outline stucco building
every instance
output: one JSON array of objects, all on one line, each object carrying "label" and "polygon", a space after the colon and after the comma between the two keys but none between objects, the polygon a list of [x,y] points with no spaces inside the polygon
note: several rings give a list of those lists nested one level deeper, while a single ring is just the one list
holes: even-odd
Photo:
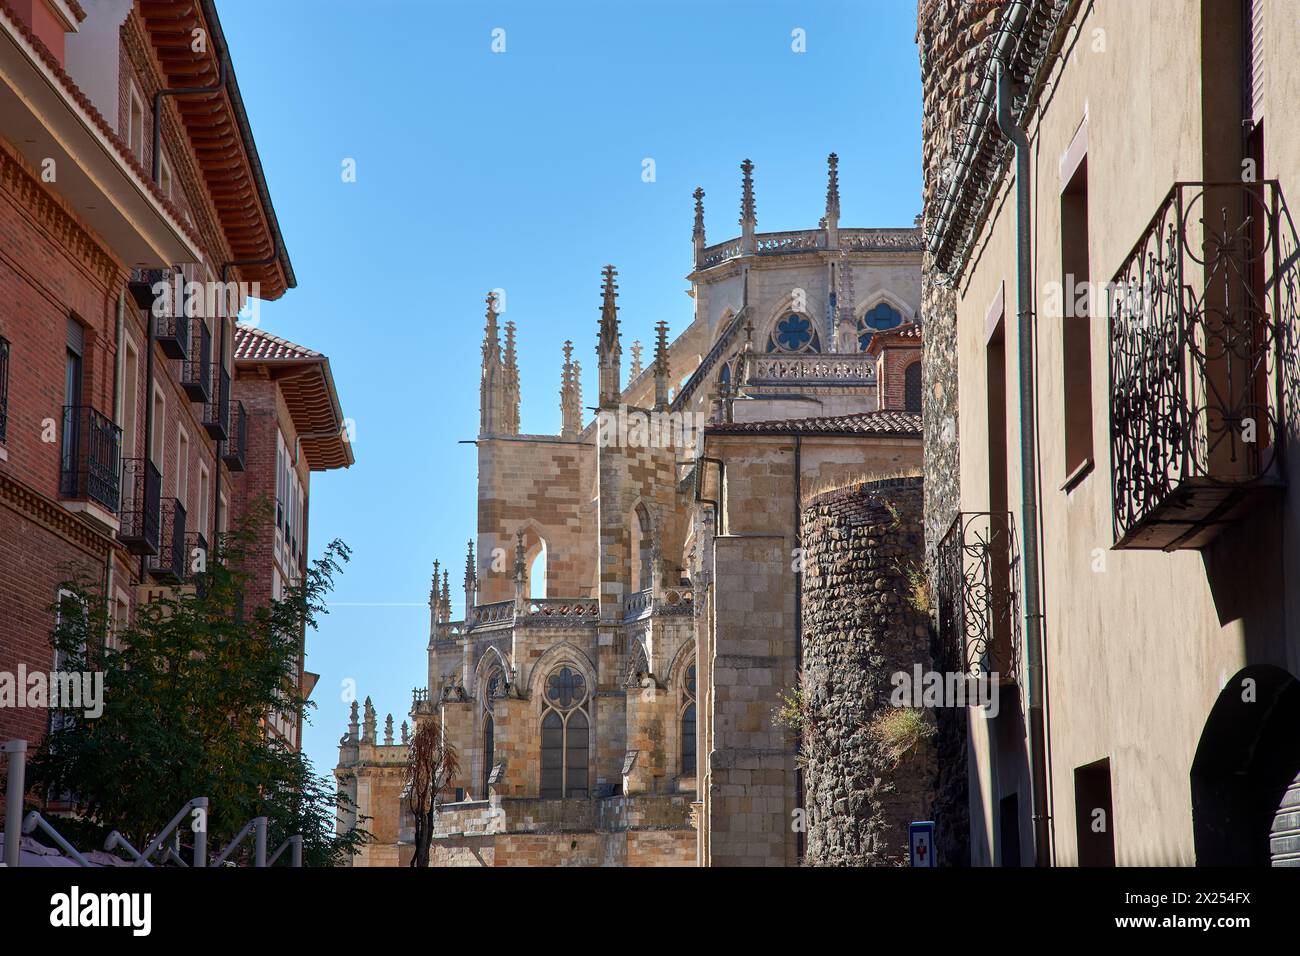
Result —
[{"label": "stucco building", "polygon": [[937,0],[920,4],[919,36],[926,93],[926,256],[934,291],[925,304],[927,489],[952,492],[927,517],[940,626],[967,666],[1000,670],[1005,694],[997,718],[971,713],[969,738],[972,862],[997,865],[1300,864],[1300,625],[1290,570],[1300,556],[1300,523],[1284,489],[1295,484],[1296,235],[1286,201],[1300,190],[1300,156],[1289,108],[1299,90],[1300,29],[1289,4],[1234,0],[1172,0],[1156,4],[1033,0],[967,5]]}]

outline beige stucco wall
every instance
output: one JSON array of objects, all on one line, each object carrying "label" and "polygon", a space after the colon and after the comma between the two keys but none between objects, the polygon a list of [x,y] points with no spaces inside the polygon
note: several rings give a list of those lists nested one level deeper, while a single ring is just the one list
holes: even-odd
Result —
[{"label": "beige stucco wall", "polygon": [[[1076,863],[1073,769],[1108,756],[1111,762],[1116,858],[1119,864],[1192,864],[1194,859],[1189,773],[1202,728],[1220,690],[1247,662],[1284,664],[1297,673],[1296,641],[1285,651],[1281,583],[1276,516],[1262,515],[1218,544],[1215,557],[1187,550],[1179,553],[1112,551],[1107,324],[1103,305],[1094,300],[1091,338],[1094,470],[1068,492],[1060,489],[1065,477],[1061,320],[1044,312],[1045,284],[1060,280],[1060,162],[1086,115],[1091,280],[1111,280],[1175,180],[1202,180],[1200,3],[1188,0],[1153,3],[1101,0],[1083,6],[1073,44],[1068,43],[1036,126],[1032,127],[1034,309],[1038,316],[1038,388],[1046,664],[1051,746],[1051,790],[1058,864]],[[1008,174],[959,286],[958,315],[962,510],[989,508],[986,355],[986,315],[1005,282],[1008,499],[1021,529],[1019,464],[1014,179]],[[1300,92],[1293,8],[1267,3],[1268,114],[1280,120],[1266,129],[1266,174],[1281,178],[1284,196],[1300,196],[1300,146],[1288,106]],[[976,714],[971,721],[973,855],[977,864],[990,862],[998,806],[990,783],[989,726]],[[1296,517],[1286,510],[1287,556],[1295,556]]]}]

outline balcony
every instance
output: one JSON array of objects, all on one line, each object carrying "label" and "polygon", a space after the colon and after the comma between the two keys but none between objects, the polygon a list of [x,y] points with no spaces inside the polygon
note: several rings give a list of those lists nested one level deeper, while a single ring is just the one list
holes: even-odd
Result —
[{"label": "balcony", "polygon": [[161,504],[161,476],[155,465],[145,459],[125,459],[122,464],[122,497],[120,513],[121,524],[118,536],[132,554],[147,556],[157,555],[160,544]]},{"label": "balcony", "polygon": [[656,615],[675,614],[691,614],[694,608],[693,599],[693,589],[688,587],[663,588],[662,594],[656,599],[653,589],[647,589],[635,592],[625,601],[623,618],[625,622]]},{"label": "balcony", "polygon": [[936,555],[936,579],[940,650],[935,662],[937,668],[953,673],[966,673],[977,677],[992,676],[1004,684],[1017,683],[1020,664],[1020,616],[1017,597],[1019,590],[1019,557],[1010,513],[965,512],[958,515],[940,543]]},{"label": "balcony", "polygon": [[212,396],[206,401],[202,425],[213,440],[221,441],[228,437],[230,422],[230,374],[219,362],[213,366],[213,381]]},{"label": "balcony", "polygon": [[90,406],[65,406],[63,412],[60,485],[60,497],[68,500],[93,502],[111,513],[117,513],[120,496],[120,459],[121,429],[105,416]]},{"label": "balcony", "polygon": [[1295,322],[1294,236],[1290,234],[1284,261],[1277,183],[1175,183],[1114,279],[1108,295],[1113,527],[1117,549],[1200,549],[1263,496],[1282,487],[1278,456],[1283,380],[1293,376],[1294,356],[1283,357],[1286,332]]},{"label": "balcony", "polygon": [[204,319],[189,319],[192,336],[187,358],[181,363],[181,386],[192,402],[207,404],[212,394],[211,334]]},{"label": "balcony", "polygon": [[748,385],[788,385],[792,383],[803,385],[875,385],[877,356],[861,353],[832,353],[797,355],[767,354],[753,356]]},{"label": "balcony", "polygon": [[154,578],[184,581],[188,572],[188,554],[186,544],[186,510],[178,499],[173,498],[162,501],[160,544],[158,553],[147,560],[147,569]]},{"label": "balcony", "polygon": [[9,358],[10,348],[10,342],[0,335],[0,444],[6,440],[6,435],[8,404]]},{"label": "balcony", "polygon": [[220,453],[223,461],[231,472],[244,472],[247,444],[247,415],[243,402],[235,401],[230,407],[229,435],[221,442]]}]

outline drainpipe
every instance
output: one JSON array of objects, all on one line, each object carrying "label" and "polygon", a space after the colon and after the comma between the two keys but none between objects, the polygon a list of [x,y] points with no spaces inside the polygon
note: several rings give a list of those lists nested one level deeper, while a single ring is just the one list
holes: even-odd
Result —
[{"label": "drainpipe", "polygon": [[999,59],[997,66],[997,122],[1000,130],[1014,146],[1016,167],[1017,297],[1022,515],[1024,555],[1025,636],[1029,712],[1028,735],[1032,783],[1032,809],[1036,866],[1050,866],[1041,641],[1041,604],[1039,566],[1039,532],[1037,495],[1034,346],[1034,331],[1030,269],[1030,149],[1026,133],[1014,122],[1011,104],[1012,90],[1004,59]]},{"label": "drainpipe", "polygon": [[159,184],[161,169],[162,101],[164,96],[175,96],[208,94],[221,92],[226,86],[227,76],[226,59],[224,55],[218,55],[218,78],[216,83],[210,86],[162,89],[155,93],[153,105],[153,148],[151,173],[154,183]]}]

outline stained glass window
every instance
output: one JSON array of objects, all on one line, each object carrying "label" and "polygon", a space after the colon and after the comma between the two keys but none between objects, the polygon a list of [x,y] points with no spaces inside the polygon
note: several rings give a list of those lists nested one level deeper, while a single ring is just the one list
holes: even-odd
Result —
[{"label": "stained glass window", "polygon": [[880,302],[866,312],[858,323],[859,345],[861,350],[865,350],[875,332],[882,331],[896,327],[902,323],[902,316],[900,312],[886,302]]},{"label": "stained glass window", "polygon": [[919,414],[922,410],[922,395],[921,362],[914,362],[905,369],[904,393],[905,411]]},{"label": "stained glass window", "polygon": [[809,318],[791,312],[778,322],[769,339],[767,351],[796,353],[801,352],[817,352],[821,350],[817,332]]},{"label": "stained glass window", "polygon": [[680,716],[681,748],[681,776],[695,776],[697,770],[696,707],[696,666],[693,661],[684,671],[683,692],[683,705]]},{"label": "stained glass window", "polygon": [[585,681],[581,674],[565,665],[547,677],[547,704],[541,725],[541,770],[540,795],[543,799],[586,798],[589,793],[588,771],[590,740],[589,718],[581,706],[587,695]]}]

